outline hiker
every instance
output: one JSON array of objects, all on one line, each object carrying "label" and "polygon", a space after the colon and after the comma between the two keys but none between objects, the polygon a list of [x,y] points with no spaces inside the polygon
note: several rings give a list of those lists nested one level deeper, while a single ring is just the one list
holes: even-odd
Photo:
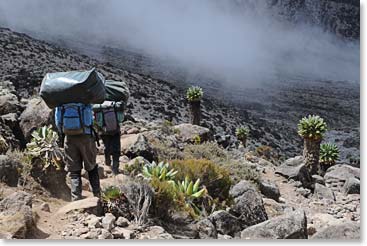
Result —
[{"label": "hiker", "polygon": [[55,122],[60,134],[66,139],[64,144],[66,159],[66,171],[70,173],[71,183],[71,195],[72,201],[74,201],[82,199],[82,187],[81,170],[84,168],[88,173],[90,184],[92,188],[93,195],[100,198],[100,181],[98,171],[98,166],[96,163],[97,150],[95,140],[96,135],[93,129],[93,113],[91,104],[70,103],[68,104],[64,104],[56,108],[55,115]]},{"label": "hiker", "polygon": [[[104,145],[104,149],[105,161],[106,166],[110,166],[114,175],[117,175],[119,172],[119,160],[121,153],[120,136],[121,138],[120,125],[124,118],[124,103],[122,102],[106,101],[102,104],[92,106],[95,113],[96,124],[99,134],[102,140]],[[110,161],[112,156],[112,162]]]}]

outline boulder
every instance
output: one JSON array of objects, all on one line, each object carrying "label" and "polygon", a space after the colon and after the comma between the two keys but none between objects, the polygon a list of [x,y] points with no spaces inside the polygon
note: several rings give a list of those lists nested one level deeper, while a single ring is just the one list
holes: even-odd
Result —
[{"label": "boulder", "polygon": [[234,236],[236,233],[241,231],[241,228],[240,221],[235,217],[228,212],[226,211],[221,210],[215,212],[208,217],[209,219],[214,225],[218,233],[220,233],[224,235],[229,235]]},{"label": "boulder", "polygon": [[268,219],[263,202],[262,197],[248,181],[243,180],[234,186],[230,191],[230,193],[234,199],[234,205],[230,209],[230,213],[237,217],[240,221],[241,225],[241,230],[249,226],[257,224],[262,222]]},{"label": "boulder", "polygon": [[344,194],[360,194],[360,180],[353,177],[349,177],[344,184],[343,188]]},{"label": "boulder", "polygon": [[118,217],[118,220],[117,218],[115,225],[116,223],[116,226],[122,227],[126,227],[130,224],[129,220],[123,217]]},{"label": "boulder", "polygon": [[123,167],[124,171],[125,171],[131,175],[134,176],[138,174],[142,168],[142,167],[151,163],[146,159],[143,157],[139,156],[127,162]]},{"label": "boulder", "polygon": [[92,198],[88,198],[76,201],[69,203],[57,211],[57,214],[66,214],[72,211],[79,211],[97,215],[98,216],[102,214],[102,209],[100,200],[96,197],[90,197]]},{"label": "boulder", "polygon": [[131,181],[131,177],[128,176],[123,174],[119,174],[115,176],[109,178],[103,179],[100,180],[100,185],[102,189],[103,190],[111,186],[121,186],[121,185],[130,181]]},{"label": "boulder", "polygon": [[114,235],[110,233],[109,230],[105,229],[101,229],[101,233],[98,237],[98,239],[111,239],[115,238],[112,236]]},{"label": "boulder", "polygon": [[307,228],[307,219],[304,211],[298,210],[293,212],[285,214],[285,215],[273,218],[269,220],[256,225],[254,225],[245,229],[241,232],[241,239],[308,239]]},{"label": "boulder", "polygon": [[312,175],[312,180],[313,178],[314,183],[318,183],[324,185],[325,185],[325,181],[324,178],[319,175]]},{"label": "boulder", "polygon": [[174,239],[171,234],[167,233],[162,227],[158,226],[150,226],[147,231],[143,233],[139,234],[137,239],[153,239],[157,240],[168,239]]},{"label": "boulder", "polygon": [[360,238],[360,224],[358,223],[347,222],[337,225],[333,225],[329,226],[322,230],[314,234],[311,238],[312,239],[321,239],[342,240],[359,240]]},{"label": "boulder", "polygon": [[355,167],[350,166],[345,164],[339,164],[329,168],[326,172],[324,176],[326,186],[334,190],[335,191],[342,192],[345,183],[349,178],[353,178],[360,179],[360,169]]},{"label": "boulder", "polygon": [[259,183],[259,188],[261,192],[265,197],[270,198],[276,201],[279,201],[280,193],[278,186],[274,183],[273,183],[268,180],[260,180]]},{"label": "boulder", "polygon": [[2,237],[8,238],[25,239],[30,231],[34,228],[34,224],[32,210],[32,196],[25,192],[19,191],[21,192],[16,192],[4,198],[0,203],[0,236],[2,233]]},{"label": "boulder", "polygon": [[123,135],[121,138],[121,149],[123,154],[127,156],[131,159],[139,156],[143,157],[149,161],[151,162],[157,160],[157,155],[156,153],[150,145],[148,141],[144,135],[140,134],[134,134],[130,135]]},{"label": "boulder", "polygon": [[213,136],[210,134],[210,130],[207,128],[195,125],[189,124],[182,124],[174,126],[174,130],[176,131],[178,136],[181,140],[181,141],[189,143],[193,143],[195,137],[199,136],[202,142],[212,140]]},{"label": "boulder", "polygon": [[112,234],[115,239],[134,239],[135,237],[135,233],[131,230],[119,227],[116,227],[111,230],[111,232]]},{"label": "boulder", "polygon": [[294,179],[292,180],[300,181],[305,188],[311,188],[313,183],[312,177],[304,163],[304,158],[301,156],[296,156],[298,157],[291,158],[287,160],[278,167],[274,173],[279,174],[289,179]]},{"label": "boulder", "polygon": [[324,199],[328,200],[335,201],[335,195],[333,191],[329,188],[321,184],[317,183],[315,185],[314,194],[319,200]]},{"label": "boulder", "polygon": [[4,155],[0,155],[0,182],[3,182],[9,186],[16,187],[18,183],[19,175],[18,169],[21,168],[21,164],[15,160],[14,159],[10,159],[8,156]]},{"label": "boulder", "polygon": [[196,224],[198,232],[199,232],[199,238],[202,239],[217,239],[217,232],[216,228],[211,221],[212,220],[206,219],[202,219],[204,220],[201,220]]},{"label": "boulder", "polygon": [[13,129],[7,125],[2,117],[0,117],[0,154],[4,154],[10,149],[18,149],[22,147],[22,144],[20,140],[16,138],[16,137],[13,132]]},{"label": "boulder", "polygon": [[312,214],[310,218],[309,217],[309,222],[312,223],[312,224],[316,230],[316,232],[326,228],[332,225],[339,225],[345,223],[346,221],[340,219],[336,219],[333,215],[324,213],[315,213],[317,214]]},{"label": "boulder", "polygon": [[266,212],[269,218],[277,217],[278,216],[283,215],[286,208],[286,205],[279,203],[276,201],[272,199],[264,198],[263,201]]},{"label": "boulder", "polygon": [[104,228],[109,231],[113,229],[115,226],[116,217],[112,214],[111,213],[107,213],[103,218],[102,220],[102,224],[103,228]]},{"label": "boulder", "polygon": [[17,96],[9,91],[8,89],[1,89],[0,92],[0,115],[3,115],[11,113],[19,113],[21,109],[21,105],[19,101]]},{"label": "boulder", "polygon": [[53,118],[52,110],[47,107],[47,106],[41,98],[34,98],[28,102],[26,109],[24,110],[20,116],[20,127],[27,142],[31,139],[31,135],[34,130],[43,126],[51,124],[54,120]]}]

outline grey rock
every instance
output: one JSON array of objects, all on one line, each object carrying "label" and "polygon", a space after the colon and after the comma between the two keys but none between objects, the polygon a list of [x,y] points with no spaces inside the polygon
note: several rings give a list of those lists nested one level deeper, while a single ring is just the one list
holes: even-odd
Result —
[{"label": "grey rock", "polygon": [[42,203],[40,207],[41,210],[46,212],[50,212],[50,207],[48,203]]},{"label": "grey rock", "polygon": [[77,229],[75,232],[75,236],[79,237],[83,234],[85,234],[89,232],[89,229],[85,227],[84,227]]},{"label": "grey rock", "polygon": [[325,185],[325,181],[324,178],[319,175],[312,175],[312,179],[313,179],[315,183],[319,183],[320,184]]},{"label": "grey rock", "polygon": [[209,218],[213,223],[218,233],[222,233],[221,234],[234,236],[237,232],[241,231],[241,228],[240,221],[235,217],[228,212],[226,211],[221,210],[215,212],[209,216]]},{"label": "grey rock", "polygon": [[157,240],[166,239],[164,240],[170,239],[174,239],[171,234],[167,233],[162,227],[158,226],[151,226],[153,227],[149,227],[147,231],[143,233],[141,233],[138,237],[138,239],[153,239]]},{"label": "grey rock", "polygon": [[1,89],[0,92],[0,115],[4,115],[10,113],[17,113],[20,111],[21,107],[20,103],[16,95],[12,93],[7,89]]},{"label": "grey rock", "polygon": [[105,229],[101,229],[101,233],[98,237],[98,239],[112,239],[114,238],[112,234],[107,230]]},{"label": "grey rock", "polygon": [[327,170],[324,176],[325,182],[328,187],[333,189],[334,191],[343,192],[343,187],[345,183],[349,178],[353,178],[360,179],[360,169],[355,167],[350,166],[345,164],[339,164],[331,167]]},{"label": "grey rock", "polygon": [[255,190],[255,189],[254,185],[249,182],[245,180],[242,180],[231,188],[229,194],[234,198],[236,198],[242,195],[248,191],[249,190]]},{"label": "grey rock", "polygon": [[26,108],[22,113],[20,116],[20,127],[26,140],[29,141],[31,137],[32,132],[38,128],[47,125],[51,124],[53,120],[52,110],[47,107],[47,106],[41,98],[34,98],[28,102],[28,104]]},{"label": "grey rock", "polygon": [[229,235],[226,235],[218,234],[218,239],[221,240],[226,240],[233,239],[233,237]]},{"label": "grey rock", "polygon": [[287,160],[278,167],[274,173],[279,174],[289,179],[293,179],[302,183],[303,187],[307,188],[311,188],[313,183],[312,177],[304,163],[304,158],[301,156],[296,156],[298,157],[291,158]]},{"label": "grey rock", "polygon": [[117,219],[115,224],[117,225],[115,226],[123,227],[127,227],[129,224],[129,220],[123,217],[118,217],[118,219]]},{"label": "grey rock", "polygon": [[344,185],[343,190],[345,194],[360,194],[360,180],[353,177],[351,177],[347,179]]},{"label": "grey rock", "polygon": [[207,128],[200,126],[189,124],[181,124],[179,125],[174,126],[174,129],[178,132],[177,134],[180,139],[184,142],[186,142],[190,143],[194,142],[194,137],[199,136],[201,141],[205,141],[212,140],[213,138],[214,137],[210,134],[210,130]]},{"label": "grey rock", "polygon": [[121,139],[121,147],[122,153],[123,153],[131,159],[139,156],[143,157],[149,161],[151,162],[157,160],[157,154],[151,146],[148,141],[146,137],[142,134],[131,134],[133,135],[126,136],[122,138]]},{"label": "grey rock", "polygon": [[115,224],[116,218],[113,214],[109,213],[108,213],[103,217],[102,222],[103,229],[104,227],[105,229],[110,231],[111,230],[115,227]]},{"label": "grey rock", "polygon": [[95,216],[95,217],[90,218],[88,221],[88,228],[102,228],[102,225],[100,221],[100,218],[99,218]]},{"label": "grey rock", "polygon": [[261,195],[253,188],[253,186],[246,181],[242,181],[236,185],[230,190],[230,194],[234,197],[234,205],[230,209],[230,213],[237,217],[240,220],[242,229],[252,225],[260,223],[268,219]]},{"label": "grey rock", "polygon": [[298,210],[282,216],[276,217],[267,221],[261,223],[247,228],[241,232],[241,239],[308,239],[307,230],[307,219],[304,211]]},{"label": "grey rock", "polygon": [[102,212],[102,207],[99,198],[95,197],[90,197],[92,198],[88,198],[81,200],[76,201],[69,203],[57,211],[57,214],[66,214],[70,212],[71,211],[80,211],[85,212],[96,215],[100,215]]},{"label": "grey rock", "polygon": [[99,229],[92,229],[86,234],[85,235],[83,238],[88,239],[98,239],[98,236],[102,233],[102,229],[98,228]]},{"label": "grey rock", "polygon": [[311,239],[320,239],[345,240],[360,239],[360,223],[347,222],[337,225],[333,225],[329,226],[322,230],[321,230],[312,236]]},{"label": "grey rock", "polygon": [[202,219],[204,220],[201,220],[196,224],[200,239],[216,239],[217,237],[217,232],[216,228],[211,221],[212,220],[206,219]]},{"label": "grey rock", "polygon": [[259,183],[259,188],[262,194],[266,196],[268,198],[274,199],[275,201],[279,201],[280,193],[279,189],[277,185],[267,180],[261,180]]},{"label": "grey rock", "polygon": [[133,239],[135,236],[134,232],[131,230],[119,227],[116,227],[112,229],[111,232],[114,237],[114,238],[119,239]]},{"label": "grey rock", "polygon": [[0,155],[0,182],[3,182],[9,186],[16,187],[18,183],[19,175],[18,169],[21,167],[21,164],[15,160],[10,159],[8,156],[4,155]]},{"label": "grey rock", "polygon": [[314,194],[317,198],[321,200],[321,199],[325,199],[335,201],[335,195],[333,191],[329,188],[321,184],[317,183],[315,185]]},{"label": "grey rock", "polygon": [[6,238],[24,239],[27,235],[35,226],[33,219],[32,206],[32,196],[25,192],[16,192],[4,198],[0,203],[0,228],[1,234],[4,234]]},{"label": "grey rock", "polygon": [[306,188],[300,187],[301,188],[297,188],[296,191],[301,195],[307,198],[308,198],[311,193],[311,190],[310,190]]}]

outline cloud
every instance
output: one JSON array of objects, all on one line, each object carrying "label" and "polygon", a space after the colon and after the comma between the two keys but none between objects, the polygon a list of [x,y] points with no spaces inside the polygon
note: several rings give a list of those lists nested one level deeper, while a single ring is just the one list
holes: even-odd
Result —
[{"label": "cloud", "polygon": [[50,35],[71,36],[106,45],[130,47],[140,50],[150,55],[172,59],[194,73],[207,73],[226,83],[237,85],[247,85],[267,81],[277,81],[290,78],[300,78],[359,82],[359,43],[347,43],[337,39],[334,35],[326,33],[317,27],[304,24],[293,25],[279,22],[265,6],[263,1],[253,1],[247,0],[248,4],[234,0],[223,1],[219,0],[133,0],[85,0],[81,1],[65,0],[52,1],[48,0],[1,0],[0,11],[8,26],[17,30],[26,30],[43,31]]}]

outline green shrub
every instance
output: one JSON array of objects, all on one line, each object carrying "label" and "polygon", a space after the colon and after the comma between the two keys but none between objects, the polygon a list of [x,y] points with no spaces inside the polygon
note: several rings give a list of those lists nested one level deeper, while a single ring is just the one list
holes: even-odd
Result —
[{"label": "green shrub", "polygon": [[327,131],[327,125],[325,121],[320,116],[314,115],[310,115],[307,117],[305,117],[301,119],[298,125],[298,134],[303,138],[315,141],[321,140],[323,138],[323,134]]},{"label": "green shrub", "polygon": [[155,192],[153,202],[151,207],[152,213],[156,216],[164,219],[169,217],[173,211],[183,211],[185,206],[185,202],[184,198],[182,194],[177,194],[174,186],[171,182],[163,181],[163,182],[156,178],[154,178],[149,182],[153,188]]},{"label": "green shrub", "polygon": [[257,156],[269,160],[271,157],[272,148],[270,146],[262,145],[260,146],[258,146],[255,151]]},{"label": "green shrub", "polygon": [[196,101],[200,101],[202,99],[203,95],[203,91],[201,87],[196,86],[193,86],[189,87],[186,93],[186,98],[187,96],[188,101],[192,102]]},{"label": "green shrub", "polygon": [[320,164],[323,165],[330,166],[334,165],[339,158],[339,149],[337,145],[336,144],[328,143],[324,143],[326,144],[321,144],[320,149]]},{"label": "green shrub", "polygon": [[201,137],[198,135],[197,135],[193,137],[193,141],[195,145],[200,145],[201,143]]},{"label": "green shrub", "polygon": [[36,130],[31,134],[32,138],[31,142],[27,144],[27,148],[26,152],[32,159],[37,158],[41,160],[43,165],[43,169],[47,169],[50,165],[55,166],[57,170],[61,170],[64,162],[64,154],[63,150],[59,147],[57,142],[58,140],[58,134],[54,131],[53,131],[51,126],[45,126]]},{"label": "green shrub", "polygon": [[115,215],[116,217],[123,216],[127,216],[129,213],[129,208],[128,201],[126,197],[121,191],[118,187],[112,186],[108,187],[102,191],[101,201],[102,199],[102,206],[105,213],[111,213]]},{"label": "green shrub", "polygon": [[157,164],[153,161],[152,163],[144,166],[142,170],[142,173],[145,178],[149,179],[156,178],[160,180],[161,181],[172,180],[174,179],[176,174],[177,174],[177,171],[170,167],[169,163],[159,162],[161,163]]},{"label": "green shrub", "polygon": [[224,149],[219,146],[216,142],[206,142],[199,145],[191,144],[186,145],[184,148],[184,159],[205,159],[210,160],[216,163],[226,161],[228,158],[226,153]]},{"label": "green shrub", "polygon": [[237,139],[241,141],[245,141],[248,137],[250,132],[249,128],[244,126],[241,126],[236,129],[236,135]]},{"label": "green shrub", "polygon": [[179,172],[176,175],[176,180],[183,180],[187,177],[191,180],[195,180],[200,179],[202,183],[207,189],[210,196],[214,198],[218,198],[221,200],[226,200],[229,196],[229,190],[232,184],[231,179],[228,172],[213,162],[209,160],[203,159],[191,159],[187,160],[175,160],[171,161],[171,166]]},{"label": "green shrub", "polygon": [[246,180],[255,183],[256,185],[260,177],[260,173],[255,169],[251,166],[248,163],[237,160],[230,160],[229,162],[225,163],[221,166],[227,170],[229,170],[230,176],[233,180],[234,183],[237,183],[242,180]]}]

